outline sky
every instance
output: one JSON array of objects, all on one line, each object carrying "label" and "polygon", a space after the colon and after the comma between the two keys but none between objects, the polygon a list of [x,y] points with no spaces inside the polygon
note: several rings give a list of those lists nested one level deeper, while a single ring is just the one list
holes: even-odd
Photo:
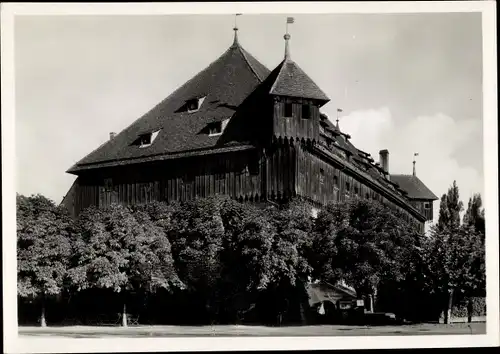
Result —
[{"label": "sky", "polygon": [[[332,100],[321,109],[334,121],[340,107],[340,129],[349,133],[355,146],[370,153],[377,161],[379,149],[389,149],[391,174],[412,174],[413,153],[418,152],[416,174],[439,198],[456,179],[465,205],[472,194],[484,192],[482,104],[482,41],[480,13],[410,13],[406,14],[327,14],[245,15],[237,17],[239,44],[271,70],[283,60],[286,16],[293,16],[296,23],[289,25],[291,57],[319,86]],[[234,15],[188,15],[90,16],[72,15],[68,16],[16,16],[14,27],[16,137],[16,192],[27,195],[40,193],[59,203],[76,177],[64,172],[109,138],[109,132],[121,131],[222,54],[233,42]]]}]

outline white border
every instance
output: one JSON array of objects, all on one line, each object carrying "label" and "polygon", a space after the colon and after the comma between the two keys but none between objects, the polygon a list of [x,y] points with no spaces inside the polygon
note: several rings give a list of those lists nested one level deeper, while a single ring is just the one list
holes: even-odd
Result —
[{"label": "white border", "polygon": [[[1,5],[2,131],[2,148],[3,272],[4,347],[6,352],[22,353],[27,352],[51,353],[58,352],[173,351],[246,350],[348,349],[375,348],[421,348],[499,346],[499,274],[498,251],[499,247],[498,206],[498,153],[496,89],[496,10],[494,1],[451,2],[384,2],[318,3],[314,2],[232,3],[172,3],[168,4],[152,3],[105,4],[29,3],[5,3]],[[222,337],[202,338],[198,337],[135,339],[75,339],[19,338],[17,334],[16,267],[15,224],[15,170],[14,135],[15,131],[13,34],[14,15],[123,14],[133,15],[174,14],[230,14],[237,13],[254,14],[333,13],[410,13],[415,12],[482,12],[483,26],[484,147],[486,230],[487,296],[487,335],[467,335],[340,337],[264,337],[254,338]]]}]

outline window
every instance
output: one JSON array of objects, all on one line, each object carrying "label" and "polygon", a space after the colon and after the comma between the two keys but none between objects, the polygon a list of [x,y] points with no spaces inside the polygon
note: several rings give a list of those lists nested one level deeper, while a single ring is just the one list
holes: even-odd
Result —
[{"label": "window", "polygon": [[190,173],[183,174],[181,182],[184,184],[186,184],[193,183],[195,178],[194,174]]},{"label": "window", "polygon": [[187,102],[187,110],[188,112],[192,112],[198,110],[199,106],[199,102],[196,98],[195,100],[191,100]]},{"label": "window", "polygon": [[424,209],[428,209],[426,210],[430,209],[430,203],[428,202],[424,202]]},{"label": "window", "polygon": [[303,105],[302,106],[302,118],[305,119],[310,119],[311,117],[311,109],[310,105],[306,104],[305,104]]},{"label": "window", "polygon": [[219,135],[222,134],[222,122],[214,122],[216,123],[212,123],[209,127],[209,136]]},{"label": "window", "polygon": [[217,180],[221,180],[225,179],[225,165],[223,161],[221,161],[216,164],[215,173],[215,179]]},{"label": "window", "polygon": [[284,117],[291,117],[293,116],[292,111],[292,103],[285,103],[284,108]]},{"label": "window", "polygon": [[196,97],[185,101],[185,102],[182,107],[181,107],[175,112],[184,112],[191,113],[195,112],[199,110],[202,104],[205,99],[205,97]]},{"label": "window", "polygon": [[205,98],[206,97],[202,97],[193,99],[187,101],[186,105],[187,111],[188,113],[192,113],[198,111],[202,104]]},{"label": "window", "polygon": [[333,180],[334,182],[334,186],[337,190],[338,188],[338,177],[336,176],[335,175]]},{"label": "window", "polygon": [[346,185],[346,192],[349,192],[350,190],[350,183],[348,182],[347,181],[345,187]]},{"label": "window", "polygon": [[320,169],[320,183],[323,184],[324,182],[324,170],[322,169]]},{"label": "window", "polygon": [[229,122],[230,118],[228,118],[220,121],[219,121],[208,123],[205,129],[205,133],[209,132],[208,133],[209,136],[214,136],[221,135],[224,131]]},{"label": "window", "polygon": [[366,193],[365,197],[367,198],[365,199],[370,199],[370,194],[368,193]]},{"label": "window", "polygon": [[258,175],[259,173],[259,160],[257,156],[252,156],[248,165],[248,168],[250,175]]},{"label": "window", "polygon": [[157,130],[157,131],[140,134],[139,137],[131,144],[134,145],[138,146],[141,148],[149,147],[154,141],[158,135],[159,134],[159,130]]},{"label": "window", "polygon": [[357,195],[359,191],[358,187],[356,185],[354,188],[354,193]]},{"label": "window", "polygon": [[104,187],[105,191],[107,191],[108,192],[113,190],[112,178],[111,180],[111,178],[108,178],[104,179]]}]

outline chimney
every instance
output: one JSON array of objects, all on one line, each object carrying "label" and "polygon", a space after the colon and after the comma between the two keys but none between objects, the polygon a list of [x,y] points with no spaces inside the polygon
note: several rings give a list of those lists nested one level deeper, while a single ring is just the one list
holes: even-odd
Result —
[{"label": "chimney", "polygon": [[389,175],[389,153],[387,149],[383,149],[385,150],[380,150],[379,155],[380,160],[380,164],[383,170]]},{"label": "chimney", "polygon": [[114,132],[110,132],[109,135],[110,140],[114,139],[116,135],[116,133]]}]

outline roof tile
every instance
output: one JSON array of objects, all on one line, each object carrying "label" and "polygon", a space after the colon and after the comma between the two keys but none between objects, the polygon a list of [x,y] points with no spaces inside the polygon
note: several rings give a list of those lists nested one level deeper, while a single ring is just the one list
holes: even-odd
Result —
[{"label": "roof tile", "polygon": [[[176,90],[156,106],[117,135],[113,139],[106,142],[81,160],[67,172],[75,172],[85,165],[102,163],[107,161],[140,158],[154,155],[175,153],[213,147],[217,144],[219,137],[212,137],[202,133],[208,123],[231,117],[239,106],[245,99],[270,73],[268,69],[239,45],[233,45],[215,61]],[[140,134],[154,131],[160,129],[159,134],[152,145],[146,148],[131,145]],[[199,110],[193,113],[177,112],[188,100],[199,97],[206,97]]]},{"label": "roof tile", "polygon": [[296,63],[289,59],[285,59],[280,65],[280,72],[270,91],[271,94],[285,96],[297,97],[314,99],[326,102],[330,100],[326,95],[314,82]]},{"label": "roof tile", "polygon": [[439,198],[416,176],[399,174],[401,175],[390,175],[392,181],[397,183],[401,188],[407,192],[410,199],[421,199],[436,200]]}]

